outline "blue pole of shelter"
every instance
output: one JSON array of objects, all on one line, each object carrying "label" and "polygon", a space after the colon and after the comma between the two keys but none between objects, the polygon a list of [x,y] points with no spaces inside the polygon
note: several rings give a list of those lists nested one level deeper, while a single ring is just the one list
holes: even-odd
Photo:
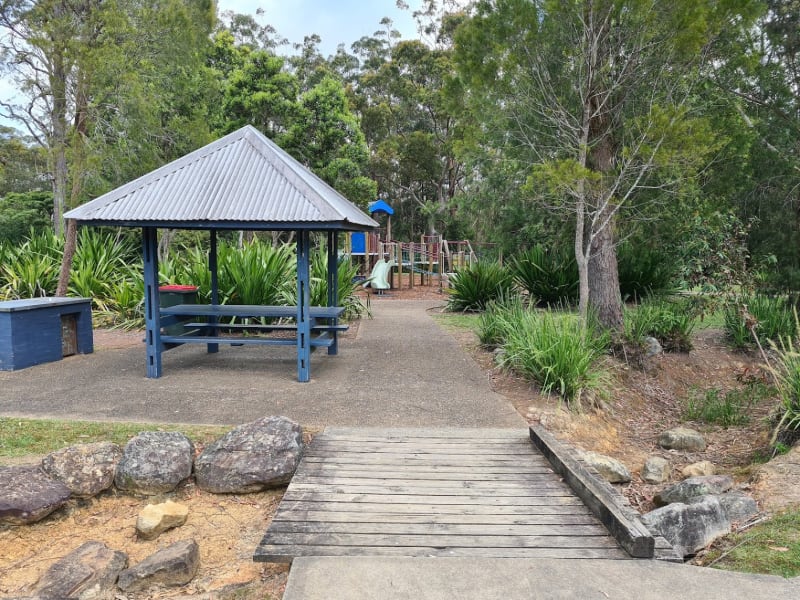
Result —
[{"label": "blue pole of shelter", "polygon": [[[330,307],[338,306],[338,232],[334,230],[328,232],[327,249],[327,292],[328,290],[327,305]],[[328,348],[328,355],[336,355],[338,352],[338,337],[335,331],[332,331],[333,343]],[[337,325],[338,319],[334,318],[329,321],[329,325]]]},{"label": "blue pole of shelter", "polygon": [[[209,265],[211,292],[211,305],[219,305],[218,275],[217,246],[217,231],[211,228],[210,233]],[[215,343],[207,344],[207,353],[216,353],[219,349],[219,344]],[[211,316],[208,323],[213,325],[217,324],[217,317]],[[219,332],[217,328],[210,328],[210,335],[217,336]]]},{"label": "blue pole of shelter", "polygon": [[298,230],[296,246],[297,250],[297,315],[296,319],[297,329],[297,354],[298,382],[308,382],[310,378],[310,272],[309,264],[310,246],[310,233],[306,230]]},{"label": "blue pole of shelter", "polygon": [[144,271],[145,330],[146,356],[146,377],[151,378],[159,378],[162,373],[162,366],[161,357],[162,347],[160,335],[160,313],[158,269],[157,240],[157,229],[152,227],[144,227],[142,231],[142,240]]}]

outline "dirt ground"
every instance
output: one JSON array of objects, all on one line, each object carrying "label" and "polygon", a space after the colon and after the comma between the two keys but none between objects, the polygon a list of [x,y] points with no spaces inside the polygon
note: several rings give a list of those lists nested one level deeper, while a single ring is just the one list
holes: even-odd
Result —
[{"label": "dirt ground", "polygon": [[[116,596],[130,599],[195,597],[200,598],[281,599],[288,574],[288,566],[253,563],[252,554],[280,501],[282,490],[239,496],[224,496],[205,493],[190,484],[164,498],[144,499],[110,493],[90,500],[71,500],[68,506],[36,525],[24,527],[0,526],[0,598],[24,595],[51,563],[89,539],[103,540],[112,548],[126,552],[132,565],[153,552],[179,539],[196,538],[201,548],[201,572],[190,585],[167,591]],[[741,486],[748,489],[754,455],[765,451],[768,433],[769,401],[753,408],[753,418],[748,426],[727,428],[689,423],[703,432],[709,443],[705,453],[689,454],[662,451],[655,442],[661,431],[678,425],[688,395],[693,391],[715,388],[726,390],[739,387],[746,378],[760,377],[757,359],[728,351],[719,331],[701,330],[696,336],[694,350],[688,354],[671,354],[658,357],[646,374],[609,358],[611,393],[580,413],[568,410],[552,398],[540,395],[531,384],[494,368],[491,353],[481,350],[470,332],[455,332],[457,339],[485,371],[495,391],[507,397],[528,421],[542,423],[558,436],[586,450],[596,450],[622,460],[634,475],[634,480],[622,489],[633,505],[644,511],[651,509],[654,488],[643,483],[638,475],[645,458],[656,453],[671,460],[676,477],[684,465],[708,459],[722,471],[733,474]],[[190,511],[186,525],[161,535],[156,541],[139,541],[134,531],[138,512],[148,503],[168,498],[187,504]],[[399,299],[441,299],[444,306],[447,297],[434,286],[405,286],[376,299],[372,294],[368,302],[384,302]],[[95,331],[96,348],[120,348],[141,343],[141,332]]]}]

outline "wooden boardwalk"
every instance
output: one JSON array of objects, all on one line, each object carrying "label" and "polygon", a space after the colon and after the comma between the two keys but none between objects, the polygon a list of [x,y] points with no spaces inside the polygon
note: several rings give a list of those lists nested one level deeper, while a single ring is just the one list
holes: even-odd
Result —
[{"label": "wooden boardwalk", "polygon": [[582,558],[625,559],[629,557],[531,444],[525,430],[390,430],[334,428],[314,437],[253,559],[261,562],[289,562],[297,556],[403,556],[407,557]]}]

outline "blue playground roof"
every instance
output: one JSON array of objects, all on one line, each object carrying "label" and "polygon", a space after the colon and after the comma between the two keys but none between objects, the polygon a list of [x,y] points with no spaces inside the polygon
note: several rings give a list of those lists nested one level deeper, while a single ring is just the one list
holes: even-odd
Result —
[{"label": "blue playground roof", "polygon": [[381,212],[385,213],[389,215],[393,215],[394,211],[384,200],[380,199],[368,205],[368,210],[371,215],[377,212]]}]

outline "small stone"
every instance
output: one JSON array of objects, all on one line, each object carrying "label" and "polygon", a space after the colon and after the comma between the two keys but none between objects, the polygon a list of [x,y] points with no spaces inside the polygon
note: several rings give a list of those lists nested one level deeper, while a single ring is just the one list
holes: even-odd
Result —
[{"label": "small stone", "polygon": [[707,496],[692,504],[676,503],[654,510],[642,516],[641,521],[653,534],[663,536],[681,556],[690,555],[705,547],[717,538],[730,533],[731,528],[730,523],[718,499],[713,496]]},{"label": "small stone", "polygon": [[657,506],[661,506],[677,502],[684,503],[689,501],[694,498],[701,496],[721,494],[731,489],[734,483],[732,477],[725,475],[715,475],[713,476],[695,477],[684,480],[676,484],[667,487],[654,497],[653,501]]},{"label": "small stone", "polygon": [[196,483],[200,489],[214,493],[249,493],[283,485],[290,481],[300,461],[304,446],[300,424],[283,417],[267,417],[237,427],[204,449],[195,462]]},{"label": "small stone", "polygon": [[85,600],[113,597],[119,573],[127,566],[128,558],[125,553],[112,550],[103,543],[96,541],[88,541],[52,565],[37,583],[33,596],[39,598],[74,598]]},{"label": "small stone", "polygon": [[596,469],[605,480],[611,483],[625,483],[631,481],[631,475],[627,468],[620,461],[608,456],[594,452],[584,452],[583,458],[587,464]]},{"label": "small stone", "polygon": [[122,450],[119,445],[109,442],[98,442],[73,446],[59,450],[48,455],[42,460],[42,468],[49,476],[62,482],[69,488],[73,496],[87,498],[94,496],[113,485],[116,467],[122,456]]},{"label": "small stone", "polygon": [[195,448],[187,436],[177,432],[150,432],[139,433],[127,443],[115,474],[115,484],[118,489],[136,494],[153,495],[172,491],[182,482],[191,476]]},{"label": "small stone", "polygon": [[690,452],[700,452],[706,450],[706,442],[702,435],[698,432],[689,428],[679,427],[663,432],[660,436],[658,442],[660,446],[666,449],[672,449]]},{"label": "small stone", "polygon": [[42,519],[65,504],[70,496],[70,490],[62,482],[49,478],[39,467],[0,467],[0,523],[8,523],[14,525],[23,525],[33,523]]},{"label": "small stone", "polygon": [[670,474],[671,468],[669,461],[659,456],[651,456],[646,461],[642,469],[641,476],[644,481],[651,484],[660,484],[668,480]]},{"label": "small stone", "polygon": [[715,466],[709,461],[702,461],[685,466],[681,471],[683,478],[697,477],[714,475],[716,472]]},{"label": "small stone", "polygon": [[175,543],[147,557],[140,563],[131,568],[124,570],[120,573],[117,586],[125,592],[143,590],[155,585],[168,586],[179,586],[190,582],[194,577],[199,567],[199,548],[195,540],[184,540]]},{"label": "small stone", "polygon": [[140,538],[147,540],[151,540],[157,538],[160,534],[169,529],[181,526],[186,522],[189,510],[187,506],[172,501],[168,501],[163,503],[154,505],[149,503],[140,513],[137,520],[136,529]]},{"label": "small stone", "polygon": [[663,349],[659,341],[655,338],[651,336],[646,336],[643,338],[643,342],[645,353],[645,358],[651,358],[658,355],[663,354]]}]

